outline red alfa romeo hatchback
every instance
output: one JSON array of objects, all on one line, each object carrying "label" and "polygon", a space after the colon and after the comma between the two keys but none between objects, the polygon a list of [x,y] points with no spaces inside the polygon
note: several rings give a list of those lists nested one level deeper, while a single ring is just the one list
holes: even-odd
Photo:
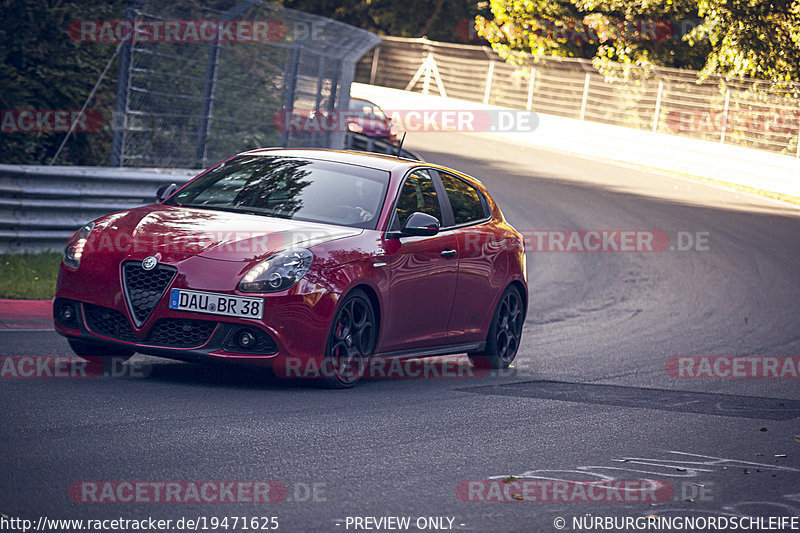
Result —
[{"label": "red alfa romeo hatchback", "polygon": [[466,352],[476,367],[506,368],[518,351],[527,305],[527,285],[523,238],[509,225],[481,182],[457,171],[427,163],[388,156],[329,150],[263,149],[240,154],[204,172],[183,186],[160,188],[157,203],[103,216],[83,226],[68,240],[58,278],[54,309],[55,328],[66,337],[75,353],[89,360],[126,359],[136,352],[187,361],[225,361],[264,365],[282,369],[314,360],[327,386],[348,388],[361,378],[367,359],[377,357],[413,358]]}]

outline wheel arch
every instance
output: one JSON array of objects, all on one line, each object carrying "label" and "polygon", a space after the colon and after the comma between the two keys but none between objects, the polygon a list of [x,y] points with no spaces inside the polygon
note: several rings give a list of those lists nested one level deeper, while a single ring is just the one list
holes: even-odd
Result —
[{"label": "wheel arch", "polygon": [[526,286],[519,280],[515,279],[510,282],[506,287],[514,286],[517,288],[523,300],[523,321],[527,318],[528,302],[529,295]]},{"label": "wheel arch", "polygon": [[366,283],[360,283],[353,286],[346,291],[340,300],[345,298],[355,290],[360,290],[366,294],[373,308],[373,312],[375,313],[376,322],[378,333],[378,339],[380,336],[382,319],[381,308],[381,302],[375,289],[370,285]]}]

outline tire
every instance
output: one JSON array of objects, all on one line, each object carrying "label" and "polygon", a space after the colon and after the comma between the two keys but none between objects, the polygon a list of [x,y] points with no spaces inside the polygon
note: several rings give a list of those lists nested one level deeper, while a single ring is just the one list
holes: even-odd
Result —
[{"label": "tire", "polygon": [[334,319],[329,336],[323,366],[324,370],[322,384],[327,388],[342,389],[352,387],[362,379],[369,358],[374,354],[378,335],[378,327],[371,301],[362,290],[356,289],[348,294],[341,303]]},{"label": "tire", "polygon": [[505,289],[495,310],[487,337],[485,349],[481,352],[467,354],[474,367],[480,368],[499,369],[508,368],[516,356],[520,343],[524,318],[523,299],[517,286],[511,285]]},{"label": "tire", "polygon": [[110,345],[104,345],[89,343],[80,340],[68,339],[69,346],[75,354],[87,361],[92,365],[101,366],[105,368],[109,368],[115,363],[123,363],[129,359],[134,355],[135,351],[126,348]]}]

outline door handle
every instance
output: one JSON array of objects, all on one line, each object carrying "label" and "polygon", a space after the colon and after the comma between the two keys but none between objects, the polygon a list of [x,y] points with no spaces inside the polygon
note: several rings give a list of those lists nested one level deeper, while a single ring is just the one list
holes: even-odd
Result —
[{"label": "door handle", "polygon": [[449,249],[447,250],[443,250],[441,253],[441,257],[446,258],[453,258],[457,256],[457,251],[453,249]]}]

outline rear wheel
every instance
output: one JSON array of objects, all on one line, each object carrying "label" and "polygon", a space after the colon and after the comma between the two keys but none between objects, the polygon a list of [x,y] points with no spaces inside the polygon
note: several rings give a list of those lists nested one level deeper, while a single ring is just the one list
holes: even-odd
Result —
[{"label": "rear wheel", "polygon": [[362,378],[369,358],[374,354],[377,338],[377,324],[372,304],[364,292],[357,289],[348,294],[339,307],[330,333],[323,367],[325,371],[323,384],[330,388],[350,388]]},{"label": "rear wheel", "polygon": [[480,368],[503,369],[508,367],[516,356],[520,343],[524,318],[523,301],[520,292],[515,285],[507,287],[500,299],[495,311],[487,338],[485,351],[469,354],[469,358],[473,365]]},{"label": "rear wheel", "polygon": [[87,361],[94,366],[110,368],[115,364],[123,363],[132,357],[135,351],[125,348],[116,346],[95,344],[73,339],[68,339],[68,343],[74,353]]}]

